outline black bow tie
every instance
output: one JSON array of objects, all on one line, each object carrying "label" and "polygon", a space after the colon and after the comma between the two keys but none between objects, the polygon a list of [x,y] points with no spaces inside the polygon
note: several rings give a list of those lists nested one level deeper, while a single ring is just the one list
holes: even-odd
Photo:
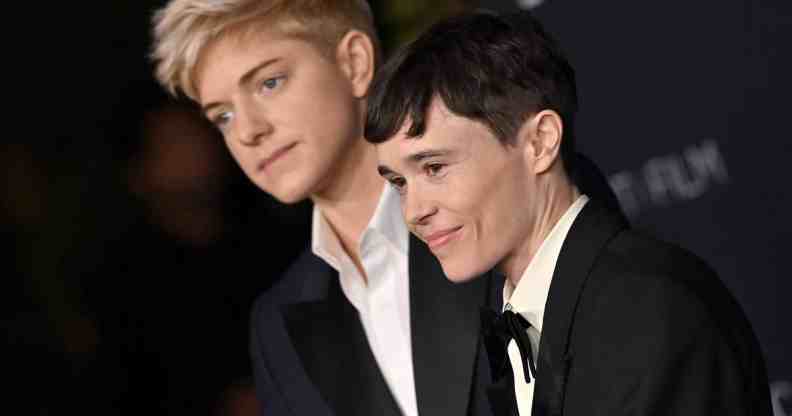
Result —
[{"label": "black bow tie", "polygon": [[488,308],[481,308],[482,330],[492,372],[494,379],[498,380],[512,370],[508,357],[508,342],[514,338],[520,352],[526,384],[531,382],[531,374],[536,378],[536,370],[530,341],[526,331],[532,325],[519,314],[506,310],[501,315]]}]

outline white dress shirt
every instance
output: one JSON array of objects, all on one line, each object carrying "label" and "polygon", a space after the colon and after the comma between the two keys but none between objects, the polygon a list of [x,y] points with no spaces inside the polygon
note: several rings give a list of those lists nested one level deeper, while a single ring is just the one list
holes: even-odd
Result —
[{"label": "white dress shirt", "polygon": [[409,234],[401,213],[399,195],[392,187],[386,185],[371,219],[361,236],[358,246],[362,265],[368,279],[367,283],[340,243],[338,236],[317,207],[313,210],[312,233],[312,251],[339,273],[341,288],[346,297],[357,310],[370,347],[387,384],[403,414],[409,416],[418,416],[415,388],[411,344],[408,264]]},{"label": "white dress shirt", "polygon": [[[526,269],[522,275],[516,289],[507,278],[503,289],[504,310],[508,309],[523,316],[532,326],[527,331],[534,357],[534,362],[538,363],[538,352],[545,307],[552,278],[560,251],[568,233],[574,221],[588,200],[587,195],[581,195],[567,210],[555,225],[542,243]],[[507,347],[513,373],[516,399],[520,416],[531,415],[534,391],[535,379],[530,383],[525,382],[521,357],[516,342],[512,339]]]}]

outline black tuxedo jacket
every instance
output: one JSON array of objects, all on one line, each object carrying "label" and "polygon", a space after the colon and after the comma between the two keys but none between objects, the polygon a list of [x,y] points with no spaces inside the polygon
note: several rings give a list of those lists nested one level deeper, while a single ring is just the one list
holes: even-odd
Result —
[{"label": "black tuxedo jacket", "polygon": [[[374,359],[355,308],[348,302],[341,289],[337,272],[309,250],[301,256],[276,285],[258,298],[252,311],[251,352],[257,394],[262,406],[262,414],[268,416],[295,415],[385,416],[401,414]],[[418,410],[421,415],[491,415],[485,392],[490,378],[485,350],[479,348],[480,306],[487,304],[499,307],[502,281],[496,282],[488,276],[458,286],[448,282],[439,264],[423,243],[411,236],[409,254],[410,297],[413,363]]]},{"label": "black tuxedo jacket", "polygon": [[[537,364],[537,373],[532,415],[772,415],[765,365],[758,343],[742,310],[711,269],[698,258],[675,246],[657,241],[630,230],[622,218],[591,199],[577,217],[563,245],[553,277],[546,306]],[[513,414],[515,405],[504,400],[504,385],[492,385],[487,389],[495,414]]]}]

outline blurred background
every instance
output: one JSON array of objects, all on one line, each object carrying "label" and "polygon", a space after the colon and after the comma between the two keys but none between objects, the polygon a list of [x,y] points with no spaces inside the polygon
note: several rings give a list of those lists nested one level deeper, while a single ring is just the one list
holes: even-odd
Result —
[{"label": "blurred background", "polygon": [[[3,234],[3,330],[9,350],[4,356],[11,391],[3,409],[19,407],[23,414],[163,414],[254,415],[247,350],[248,313],[252,302],[308,244],[310,204],[281,206],[247,181],[226,152],[221,139],[189,103],[171,101],[153,81],[148,60],[150,14],[164,1],[141,0],[133,2],[55,2],[34,10],[8,13],[27,22],[24,29],[6,38],[5,59],[12,73],[5,84],[12,112],[0,148],[0,224]],[[789,255],[785,240],[792,237],[790,175],[786,170],[792,158],[788,100],[792,89],[792,2],[785,0],[740,1],[646,2],[542,0],[372,1],[386,52],[413,37],[436,19],[466,8],[485,7],[501,11],[531,8],[563,45],[577,71],[581,105],[577,126],[579,147],[603,169],[633,224],[693,250],[713,266],[744,307],[765,351],[777,416],[792,415],[792,350]]]}]

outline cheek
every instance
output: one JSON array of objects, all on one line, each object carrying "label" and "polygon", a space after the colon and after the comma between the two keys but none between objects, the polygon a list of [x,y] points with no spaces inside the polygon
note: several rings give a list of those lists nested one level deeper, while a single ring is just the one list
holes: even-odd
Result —
[{"label": "cheek", "polygon": [[342,79],[335,77],[326,77],[306,86],[305,90],[296,95],[296,102],[289,106],[296,111],[289,112],[294,116],[298,126],[304,126],[314,129],[318,132],[343,136],[348,135],[353,131],[359,131],[362,123],[361,109],[357,106],[358,102],[351,93],[350,86]]},{"label": "cheek", "polygon": [[320,162],[326,159],[332,159],[345,150],[351,141],[359,139],[362,135],[362,121],[356,117],[356,109],[347,105],[341,100],[332,100],[326,103],[314,102],[308,106],[304,106],[293,113],[291,122],[292,130],[297,136],[310,145],[310,152],[316,153],[311,156],[315,162]]},{"label": "cheek", "polygon": [[466,172],[452,176],[449,182],[449,188],[445,199],[452,211],[461,216],[473,226],[474,238],[479,239],[484,237],[483,233],[491,230],[492,226],[498,222],[499,211],[505,208],[501,197],[504,193],[504,185],[495,172],[480,169],[476,170],[472,169]]},{"label": "cheek", "polygon": [[[474,238],[479,252],[486,257],[495,257],[502,256],[506,253],[516,237],[524,231],[524,221],[528,214],[528,200],[523,182],[515,169],[506,165],[504,169],[492,171],[485,175],[479,175],[477,179],[478,186],[469,188],[465,195],[470,200],[466,208],[470,214],[470,219],[473,224]],[[488,259],[494,261],[500,259]]]}]

